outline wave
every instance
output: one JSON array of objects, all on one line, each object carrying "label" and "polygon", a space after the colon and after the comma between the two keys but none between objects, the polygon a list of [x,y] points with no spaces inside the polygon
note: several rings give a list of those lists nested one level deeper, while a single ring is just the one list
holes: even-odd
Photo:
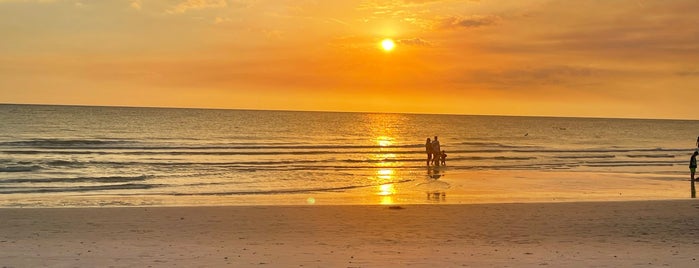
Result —
[{"label": "wave", "polygon": [[625,149],[548,149],[526,150],[521,150],[519,149],[511,150],[511,152],[520,152],[549,153],[618,153],[641,152],[687,152],[687,149],[669,148],[629,148]]},{"label": "wave", "polygon": [[[144,161],[80,161],[54,160],[46,162],[36,162],[31,165],[0,168],[0,172],[31,172],[43,169],[48,170],[44,176],[37,178],[15,178],[3,180],[0,179],[0,183],[49,183],[53,182],[72,183],[82,183],[86,182],[101,183],[108,183],[142,181],[158,176],[168,176],[168,174],[188,174],[192,172],[205,175],[235,172],[332,170],[362,170],[378,168],[382,164],[388,164],[398,169],[424,169],[425,158],[405,157],[396,158],[362,159],[321,159],[257,160],[198,162],[187,159],[178,160],[166,159],[144,159]],[[649,158],[625,158],[617,159],[612,155],[580,155],[543,157],[535,156],[460,156],[447,157],[447,165],[454,169],[470,169],[474,167],[486,167],[492,169],[502,169],[506,167],[517,167],[529,169],[546,169],[550,167],[593,165],[648,165],[652,166],[681,164],[683,162],[670,158],[653,157]],[[152,175],[123,176],[45,178],[46,175],[51,176],[51,172],[63,172],[74,173],[77,168],[132,170],[151,170]]]},{"label": "wave", "polygon": [[22,194],[45,193],[55,193],[78,192],[91,192],[95,191],[118,190],[141,190],[150,189],[164,186],[159,184],[142,184],[128,183],[126,184],[107,185],[89,186],[65,187],[8,187],[0,188],[0,194]]},{"label": "wave", "polygon": [[539,146],[525,145],[512,145],[494,142],[476,142],[468,141],[470,142],[465,142],[457,143],[457,144],[470,146],[483,147],[487,147],[508,148],[533,148],[531,149],[538,148],[544,148]]},{"label": "wave", "polygon": [[677,161],[585,161],[578,164],[584,166],[593,166],[597,167],[598,166],[612,167],[635,166],[672,166],[681,163]]},{"label": "wave", "polygon": [[107,145],[132,143],[133,141],[126,140],[106,139],[29,139],[31,140],[14,141],[4,142],[0,142],[0,146],[30,147],[43,147],[54,148],[58,147],[60,148],[65,147],[69,148],[85,146]]},{"label": "wave", "polygon": [[86,164],[85,162],[76,161],[58,160],[54,160],[46,163],[47,165],[54,166],[82,166]]},{"label": "wave", "polygon": [[[232,156],[237,155],[246,156],[303,155],[340,155],[354,154],[358,155],[381,154],[408,155],[416,154],[421,155],[426,153],[421,150],[400,150],[413,147],[412,145],[404,146],[383,147],[379,146],[308,146],[284,147],[290,150],[256,150],[249,147],[239,147],[243,150],[231,149],[223,150],[219,147],[211,147],[217,150],[208,150],[203,147],[191,147],[192,149],[183,149],[175,150],[176,147],[157,147],[163,149],[155,149],[151,147],[145,147],[141,149],[134,147],[119,147],[127,150],[102,148],[91,150],[84,148],[61,149],[55,148],[45,148],[41,150],[31,149],[8,149],[0,150],[0,153],[11,155],[132,155],[136,156],[143,155],[190,156]],[[687,152],[685,149],[665,148],[644,148],[622,149],[613,148],[597,149],[521,149],[476,149],[470,150],[458,149],[446,150],[450,154],[499,154],[512,153],[535,154],[575,154],[570,156],[553,156],[557,158],[604,158],[614,156],[601,156],[593,157],[593,154],[604,154],[627,153],[629,157],[675,157],[671,153]],[[59,160],[51,165],[70,164]],[[355,150],[360,147],[366,150]],[[271,149],[271,147],[264,147],[264,149]]]},{"label": "wave", "polygon": [[474,156],[472,157],[450,157],[452,158],[447,157],[447,161],[451,161],[470,160],[490,160],[509,161],[517,161],[528,160],[532,160],[539,159],[536,157],[508,157],[502,156],[486,157]]},{"label": "wave", "polygon": [[570,156],[556,156],[553,158],[564,159],[601,159],[614,158],[617,156],[613,155],[574,155]]},{"label": "wave", "polygon": [[93,151],[75,151],[39,150],[2,150],[1,152],[6,154],[29,155],[55,154],[58,155],[140,155],[168,155],[172,156],[189,155],[211,155],[215,156],[238,155],[318,155],[341,154],[412,154],[423,153],[425,152],[409,151]]},{"label": "wave", "polygon": [[388,145],[384,146],[378,145],[370,145],[322,144],[318,145],[287,143],[273,142],[268,143],[222,144],[213,144],[191,145],[187,146],[177,145],[147,144],[133,140],[103,139],[33,139],[18,141],[0,142],[0,146],[9,147],[16,147],[46,149],[94,149],[117,150],[219,150],[264,150],[275,149],[304,150],[341,149],[386,149],[409,148],[419,148],[425,146],[420,144]]},{"label": "wave", "polygon": [[340,192],[353,189],[372,187],[387,184],[396,184],[410,182],[415,180],[405,179],[407,180],[400,180],[387,183],[378,183],[362,185],[354,185],[331,187],[306,188],[296,189],[287,189],[265,190],[236,191],[214,192],[181,193],[169,193],[169,195],[178,196],[214,196],[237,195],[264,195],[287,194],[305,193],[322,192]]},{"label": "wave", "polygon": [[644,155],[627,155],[627,157],[632,158],[675,158],[675,155],[666,154],[656,155],[650,155],[646,154]]},{"label": "wave", "polygon": [[[40,150],[2,150],[1,152],[6,154],[29,155],[55,154],[56,155],[162,155],[175,156],[200,155],[219,156],[242,155],[319,155],[350,154],[364,155],[369,154],[393,154],[397,155],[418,154],[425,154],[421,151],[94,151],[82,151]],[[446,151],[450,154],[473,154],[506,153],[510,152],[519,153],[528,153],[532,154],[541,153],[595,153],[634,152],[659,152],[661,151],[638,150],[625,150],[623,151],[615,150],[520,150],[453,150],[451,151]],[[671,151],[662,151],[666,153]]]},{"label": "wave", "polygon": [[42,169],[42,167],[37,165],[33,165],[29,166],[10,166],[0,167],[0,173],[5,172],[31,172],[36,171]]},{"label": "wave", "polygon": [[17,183],[53,183],[57,182],[68,183],[83,183],[87,182],[96,183],[118,183],[138,181],[144,181],[150,178],[152,178],[155,176],[144,175],[139,176],[117,176],[95,177],[88,177],[66,178],[53,178],[19,179],[10,179],[0,180],[0,184]]},{"label": "wave", "polygon": [[631,167],[629,166],[638,167],[647,167],[654,166],[652,167],[670,166],[674,166],[674,164],[668,163],[631,163],[619,164],[609,163],[606,163],[602,164],[585,164],[580,166],[595,167]]},{"label": "wave", "polygon": [[[426,158],[382,158],[378,159],[323,159],[311,160],[305,159],[287,160],[243,161],[211,162],[194,162],[190,161],[174,162],[172,160],[160,161],[92,161],[88,162],[70,161],[55,161],[47,162],[51,165],[64,166],[85,166],[89,165],[96,166],[104,165],[111,166],[134,166],[138,165],[151,166],[180,167],[195,167],[199,166],[212,167],[248,167],[253,166],[276,167],[282,168],[298,166],[304,168],[308,168],[323,167],[328,164],[337,163],[359,164],[364,163],[370,164],[383,163],[401,163],[424,162]],[[479,161],[486,160],[509,161],[518,161],[535,160],[539,158],[530,156],[520,157],[507,157],[503,156],[483,157],[478,156],[468,157],[456,157],[447,158],[447,162],[464,161]],[[357,168],[366,168],[366,166],[354,166]]]}]

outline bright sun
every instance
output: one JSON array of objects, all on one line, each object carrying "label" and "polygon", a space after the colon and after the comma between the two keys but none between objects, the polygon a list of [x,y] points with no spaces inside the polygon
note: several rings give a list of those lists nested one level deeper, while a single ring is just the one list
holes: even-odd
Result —
[{"label": "bright sun", "polygon": [[382,47],[384,51],[392,51],[395,47],[395,43],[392,39],[388,39],[388,38],[381,41],[381,47]]}]

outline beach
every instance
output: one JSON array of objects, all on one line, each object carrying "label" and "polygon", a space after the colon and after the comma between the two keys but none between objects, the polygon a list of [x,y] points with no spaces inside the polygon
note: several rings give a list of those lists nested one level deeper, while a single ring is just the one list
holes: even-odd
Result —
[{"label": "beach", "polygon": [[[687,164],[699,121],[436,115],[103,107],[0,105],[0,180],[0,267],[515,267],[573,267],[696,266],[699,255],[699,203],[690,199]],[[426,166],[424,140],[436,134],[449,156],[444,167]]]},{"label": "beach", "polygon": [[693,200],[643,201],[435,205],[392,205],[274,206],[63,208],[0,208],[0,243],[2,247],[0,258],[2,267],[304,267],[614,267],[692,267],[699,263],[699,202]]}]

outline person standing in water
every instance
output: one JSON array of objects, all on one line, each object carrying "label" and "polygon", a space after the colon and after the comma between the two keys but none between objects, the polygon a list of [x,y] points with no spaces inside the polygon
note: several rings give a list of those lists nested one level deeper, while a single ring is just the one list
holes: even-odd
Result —
[{"label": "person standing in water", "polygon": [[427,157],[427,166],[429,166],[432,159],[433,154],[432,149],[432,144],[430,138],[428,138],[427,137],[425,146]]},{"label": "person standing in water", "polygon": [[699,156],[699,151],[695,150],[693,154],[690,159],[689,170],[690,168],[691,192],[691,198],[695,198],[696,194],[695,185],[695,173],[697,166],[697,160],[696,158],[698,154]]},{"label": "person standing in water", "polygon": [[434,136],[434,140],[432,142],[432,159],[435,167],[440,165],[439,159],[440,161],[441,156],[441,152],[440,143],[437,136]]}]

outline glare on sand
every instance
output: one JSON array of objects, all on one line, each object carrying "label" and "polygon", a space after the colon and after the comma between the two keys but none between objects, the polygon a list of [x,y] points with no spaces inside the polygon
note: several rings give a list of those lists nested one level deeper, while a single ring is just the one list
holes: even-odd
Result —
[{"label": "glare on sand", "polygon": [[381,46],[383,50],[389,52],[387,51],[392,51],[395,47],[396,46],[394,41],[392,39],[388,39],[388,38],[381,41]]}]

